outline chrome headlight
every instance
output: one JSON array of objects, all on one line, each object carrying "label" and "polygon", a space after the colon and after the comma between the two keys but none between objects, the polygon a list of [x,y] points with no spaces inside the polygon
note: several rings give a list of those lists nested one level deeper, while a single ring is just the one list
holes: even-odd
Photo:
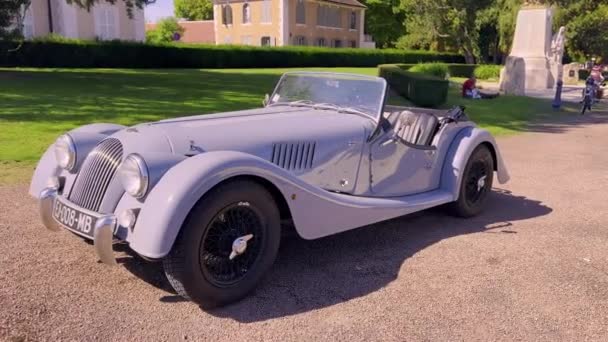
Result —
[{"label": "chrome headlight", "polygon": [[132,196],[136,198],[141,198],[145,196],[147,192],[149,183],[149,175],[147,165],[141,156],[137,154],[129,154],[121,164],[118,171],[119,179],[125,191]]},{"label": "chrome headlight", "polygon": [[57,139],[55,143],[55,155],[57,163],[60,167],[69,171],[72,171],[76,165],[76,147],[72,138],[68,134],[64,134]]}]

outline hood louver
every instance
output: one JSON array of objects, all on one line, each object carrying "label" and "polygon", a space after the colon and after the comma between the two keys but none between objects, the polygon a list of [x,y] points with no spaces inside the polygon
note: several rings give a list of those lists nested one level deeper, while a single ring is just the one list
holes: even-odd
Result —
[{"label": "hood louver", "polygon": [[312,142],[297,142],[295,143],[277,143],[273,144],[271,161],[278,166],[288,170],[303,170],[312,168],[315,154],[316,143]]}]

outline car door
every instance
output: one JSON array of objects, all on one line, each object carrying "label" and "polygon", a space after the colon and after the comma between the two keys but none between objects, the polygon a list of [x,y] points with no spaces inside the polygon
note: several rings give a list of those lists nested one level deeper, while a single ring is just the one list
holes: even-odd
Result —
[{"label": "car door", "polygon": [[[436,189],[438,182],[433,176],[433,170],[437,165],[437,148],[430,144],[431,138],[425,139],[430,142],[418,145],[421,130],[416,117],[411,123],[407,117],[402,116],[401,125],[396,123],[384,136],[372,142],[370,147],[371,179],[371,191],[375,196],[388,197],[401,196],[420,193]],[[412,129],[416,130],[414,139],[407,137],[412,135]],[[429,129],[434,130],[432,124]],[[400,130],[410,130],[406,132]]]},{"label": "car door", "polygon": [[384,197],[401,196],[433,190],[435,184],[432,179],[432,171],[437,161],[436,154],[436,149],[432,148],[428,149],[421,147],[415,147],[399,141],[385,145],[381,141],[371,146],[371,190],[373,194]]}]

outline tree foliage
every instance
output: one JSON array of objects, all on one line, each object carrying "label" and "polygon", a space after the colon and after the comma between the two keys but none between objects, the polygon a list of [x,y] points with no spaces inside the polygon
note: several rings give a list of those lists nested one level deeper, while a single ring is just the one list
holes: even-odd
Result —
[{"label": "tree foliage", "polygon": [[555,23],[556,27],[562,26],[566,26],[566,47],[568,54],[578,60],[584,60],[588,57],[599,57],[604,60],[608,59],[608,0],[563,0],[557,12]]},{"label": "tree foliage", "polygon": [[401,0],[364,0],[363,2],[367,7],[365,14],[365,32],[373,36],[376,46],[381,48],[394,47],[397,40],[404,32],[404,22],[405,18],[402,10],[399,6]]},{"label": "tree foliage", "polygon": [[30,6],[31,0],[0,0],[0,39],[13,39],[22,37],[22,24],[24,11],[21,9],[26,9]]},{"label": "tree foliage", "polygon": [[162,43],[168,43],[174,41],[174,35],[177,33],[182,36],[184,32],[184,28],[180,26],[177,20],[173,17],[167,17],[169,18],[164,18],[158,21],[155,28],[146,32],[146,42],[149,43],[159,44]]},{"label": "tree foliage", "polygon": [[96,4],[103,3],[107,3],[114,4],[118,1],[123,1],[125,4],[127,9],[127,13],[130,18],[133,14],[133,9],[136,8],[142,9],[146,5],[151,4],[156,2],[156,0],[65,0],[69,4],[73,4],[85,9],[90,10],[90,8]]},{"label": "tree foliage", "polygon": [[457,47],[465,56],[467,63],[475,63],[475,57],[478,53],[478,48],[475,43],[479,37],[479,31],[477,27],[477,15],[493,4],[494,0],[427,0],[423,1],[415,0],[401,0],[401,6],[405,12],[407,33],[424,39],[431,40],[438,43],[440,48],[444,46]]},{"label": "tree foliage", "polygon": [[183,18],[189,20],[208,20],[213,19],[213,4],[212,0],[174,0],[174,11],[175,17],[179,18]]}]

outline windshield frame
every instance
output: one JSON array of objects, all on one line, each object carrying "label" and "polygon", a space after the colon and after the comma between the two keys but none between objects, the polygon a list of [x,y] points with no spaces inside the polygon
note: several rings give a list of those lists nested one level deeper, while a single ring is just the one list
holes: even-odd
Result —
[{"label": "windshield frame", "polygon": [[[370,81],[379,81],[382,85],[382,92],[381,99],[379,99],[379,107],[378,112],[373,115],[364,112],[360,114],[346,111],[342,113],[364,116],[371,119],[377,124],[382,121],[384,108],[386,102],[386,98],[388,90],[388,85],[385,79],[380,77],[348,73],[325,72],[319,71],[292,71],[284,73],[276,84],[269,98],[272,99],[277,93],[279,86],[284,79],[289,76],[294,75],[312,76],[319,75],[325,77],[329,76],[346,77],[352,79],[358,79]],[[269,103],[265,105],[289,105],[289,103],[285,102],[283,103]],[[312,105],[311,108],[315,108]]]}]

